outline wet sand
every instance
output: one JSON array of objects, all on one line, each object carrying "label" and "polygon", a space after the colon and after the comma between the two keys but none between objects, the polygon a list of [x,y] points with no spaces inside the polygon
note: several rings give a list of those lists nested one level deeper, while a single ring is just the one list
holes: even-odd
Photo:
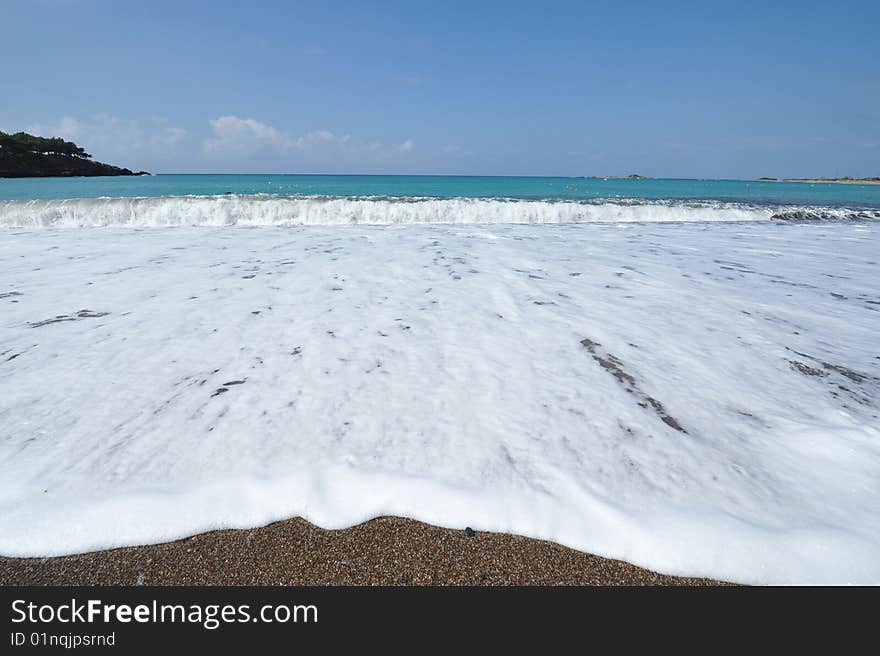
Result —
[{"label": "wet sand", "polygon": [[348,529],[332,531],[321,529],[300,518],[280,521],[258,529],[216,531],[164,544],[123,548],[64,557],[19,559],[0,557],[0,585],[497,585],[717,585],[718,581],[662,575],[624,562],[583,553],[553,543],[513,535],[441,528],[404,518],[382,517]]}]

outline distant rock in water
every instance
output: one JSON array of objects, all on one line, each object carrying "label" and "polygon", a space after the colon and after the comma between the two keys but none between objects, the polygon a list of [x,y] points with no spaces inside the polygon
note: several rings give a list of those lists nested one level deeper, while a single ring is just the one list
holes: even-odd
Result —
[{"label": "distant rock in water", "polygon": [[58,138],[44,138],[21,132],[12,135],[0,132],[0,178],[35,177],[96,176],[119,176],[150,175],[145,171],[134,172],[129,169],[94,161],[84,149],[71,142]]}]

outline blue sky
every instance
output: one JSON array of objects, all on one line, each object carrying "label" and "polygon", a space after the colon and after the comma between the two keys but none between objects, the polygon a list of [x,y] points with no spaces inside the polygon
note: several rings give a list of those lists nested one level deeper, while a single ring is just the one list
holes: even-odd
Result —
[{"label": "blue sky", "polygon": [[632,173],[669,177],[734,177],[880,174],[880,2],[476,2],[226,2],[76,0],[2,0],[0,130],[25,130],[73,139],[101,160],[156,172],[315,172],[534,175],[607,175]]}]

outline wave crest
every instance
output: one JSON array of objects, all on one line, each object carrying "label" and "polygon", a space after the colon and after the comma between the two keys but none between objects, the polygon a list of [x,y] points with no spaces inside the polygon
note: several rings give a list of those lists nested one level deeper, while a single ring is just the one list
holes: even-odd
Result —
[{"label": "wave crest", "polygon": [[832,220],[880,218],[880,211],[830,208],[771,207],[738,203],[683,201],[649,201],[621,199],[579,202],[570,201],[459,198],[332,197],[317,196],[226,195],[222,196],[183,196],[152,198],[101,198],[58,200],[0,201],[0,227],[77,227],[262,226],[458,224],[544,224],[620,222],[720,222],[770,220]]}]

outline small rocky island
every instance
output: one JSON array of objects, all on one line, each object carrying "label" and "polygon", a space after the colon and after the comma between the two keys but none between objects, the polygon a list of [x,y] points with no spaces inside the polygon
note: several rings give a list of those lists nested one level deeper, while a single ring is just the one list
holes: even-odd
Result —
[{"label": "small rocky island", "polygon": [[71,142],[58,138],[44,138],[22,132],[11,134],[0,132],[0,178],[83,176],[117,176],[150,175],[144,171],[137,172],[92,160],[91,155],[82,148]]}]

